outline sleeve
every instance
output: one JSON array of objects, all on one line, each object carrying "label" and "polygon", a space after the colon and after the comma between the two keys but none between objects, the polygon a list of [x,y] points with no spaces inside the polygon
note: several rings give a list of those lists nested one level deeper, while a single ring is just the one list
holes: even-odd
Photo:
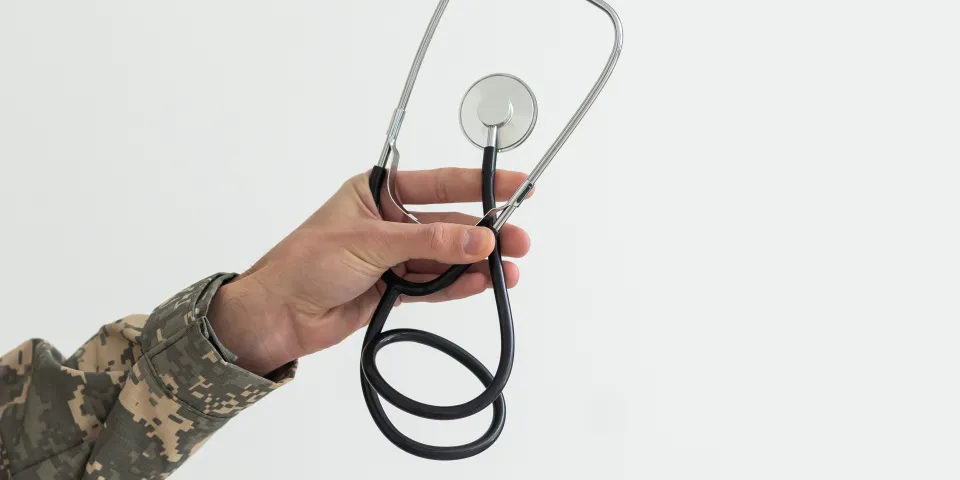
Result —
[{"label": "sleeve", "polygon": [[0,480],[166,478],[201,448],[227,421],[294,378],[298,362],[294,361],[263,378],[230,363],[230,353],[219,347],[205,315],[216,290],[234,274],[217,274],[195,283],[164,302],[149,315],[132,315],[105,326],[67,360],[47,342],[36,339],[26,342],[0,358]]}]

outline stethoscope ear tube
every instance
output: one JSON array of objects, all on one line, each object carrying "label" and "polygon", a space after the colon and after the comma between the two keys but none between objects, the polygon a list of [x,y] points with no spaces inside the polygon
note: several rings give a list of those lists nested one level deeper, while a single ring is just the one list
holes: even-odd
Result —
[{"label": "stethoscope ear tube", "polygon": [[[605,13],[611,22],[614,32],[613,48],[599,77],[571,118],[540,160],[528,175],[526,180],[505,205],[486,211],[484,216],[497,215],[492,228],[497,231],[506,223],[525,198],[523,190],[529,190],[539,179],[590,109],[612,75],[622,51],[623,41],[622,23],[616,11],[605,0],[586,0]],[[406,111],[420,68],[449,0],[440,0],[424,35],[412,66],[408,74],[400,100],[393,112],[379,160],[377,165],[385,168],[396,168],[387,164],[398,160],[399,154],[396,144]],[[403,212],[407,213],[399,199],[395,198],[392,192],[388,192],[392,200]],[[412,220],[417,221],[412,215],[408,215]]]}]

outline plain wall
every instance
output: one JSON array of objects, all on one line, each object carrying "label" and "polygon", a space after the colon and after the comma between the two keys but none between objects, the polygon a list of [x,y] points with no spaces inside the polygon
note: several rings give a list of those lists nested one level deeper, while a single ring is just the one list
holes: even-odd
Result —
[{"label": "plain wall", "polygon": [[[659,479],[943,479],[960,477],[960,300],[960,70],[957,2],[821,0],[799,2],[614,0],[627,32],[623,58],[605,91],[513,220],[530,231],[534,244],[512,296],[518,344],[515,372],[507,388],[507,428],[497,445],[479,457],[452,463],[429,463],[396,450],[378,433],[363,404],[358,379],[359,335],[303,361],[297,379],[230,423],[177,473],[177,478]],[[434,1],[37,2],[24,0],[0,3],[0,352],[34,336],[50,340],[67,355],[103,324],[130,313],[146,313],[176,290],[216,271],[242,271],[316,209],[348,177],[369,168],[377,160],[383,136]],[[527,144],[502,156],[501,167],[527,171],[538,161],[598,76],[613,39],[603,14],[582,1],[489,0],[451,3],[423,68],[400,139],[404,169],[479,165],[480,152],[463,138],[456,120],[459,100],[470,84],[487,73],[510,72],[529,82],[540,100],[540,122]],[[388,326],[418,326],[450,337],[494,367],[498,353],[495,312],[490,294],[450,304],[406,306],[395,312]],[[381,355],[384,373],[399,389],[425,402],[450,403],[470,399],[480,388],[471,375],[429,350],[401,344]],[[456,423],[438,424],[393,413],[398,426],[419,440],[446,443],[469,441],[484,430],[490,412]],[[458,210],[477,213],[479,205],[457,205]]]}]

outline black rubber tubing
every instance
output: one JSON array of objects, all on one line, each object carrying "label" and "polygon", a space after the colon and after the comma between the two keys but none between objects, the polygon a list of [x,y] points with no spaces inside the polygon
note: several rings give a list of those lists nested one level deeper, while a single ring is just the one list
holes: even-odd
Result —
[{"label": "black rubber tubing", "polygon": [[[451,286],[471,265],[455,265],[430,282],[418,283],[405,280],[391,270],[387,270],[381,278],[386,283],[386,290],[373,315],[364,337],[361,355],[361,386],[365,402],[372,418],[384,436],[397,447],[415,456],[433,460],[458,460],[474,456],[488,449],[499,437],[505,425],[505,400],[502,392],[512,371],[515,348],[514,327],[497,234],[497,243],[488,260],[499,319],[501,342],[501,352],[496,375],[491,374],[481,362],[460,346],[442,337],[425,331],[413,329],[398,329],[383,331],[388,316],[400,295],[424,296],[436,293]],[[435,349],[454,359],[469,370],[481,381],[485,388],[477,397],[460,405],[438,406],[421,403],[406,396],[391,387],[381,375],[376,364],[376,355],[383,346],[400,342],[415,342]],[[415,441],[399,431],[388,418],[380,402],[380,396],[404,412],[420,417],[437,420],[454,420],[469,417],[493,405],[492,423],[481,437],[470,443],[454,446],[434,446]],[[495,207],[495,179],[497,152],[492,146],[484,149],[482,173],[482,200],[484,213]],[[369,185],[378,209],[381,205],[381,190],[387,171],[376,165],[370,173]],[[494,219],[486,218],[480,225],[490,228]]]}]

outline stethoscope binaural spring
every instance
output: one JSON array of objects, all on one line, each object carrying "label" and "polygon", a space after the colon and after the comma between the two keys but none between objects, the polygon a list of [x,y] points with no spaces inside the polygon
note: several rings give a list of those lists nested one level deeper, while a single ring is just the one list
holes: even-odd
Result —
[{"label": "stethoscope binaural spring", "polygon": [[[410,454],[433,460],[455,460],[471,457],[488,449],[499,438],[505,423],[505,403],[503,391],[512,370],[515,346],[512,315],[503,269],[498,237],[497,244],[488,259],[501,331],[501,351],[496,374],[492,374],[480,361],[458,345],[438,335],[415,329],[399,329],[383,331],[387,317],[400,296],[426,296],[436,293],[453,284],[471,265],[454,265],[432,281],[421,283],[405,280],[390,269],[381,276],[387,288],[372,317],[363,340],[361,355],[361,388],[367,407],[376,425],[388,440]],[[616,11],[603,0],[586,0],[607,14],[613,24],[615,35],[614,47],[601,75],[574,115],[542,158],[509,200],[499,208],[495,203],[494,188],[498,153],[516,148],[528,138],[537,121],[538,102],[529,87],[517,77],[505,74],[494,74],[483,78],[470,87],[460,106],[461,129],[468,139],[483,150],[482,177],[482,206],[484,215],[478,225],[488,227],[496,234],[531,191],[534,185],[588,111],[610,77],[619,58],[622,47],[622,26]],[[475,398],[459,405],[437,406],[422,403],[405,396],[390,386],[381,375],[376,364],[376,355],[383,346],[399,342],[413,342],[431,347],[453,358],[473,373],[484,384],[484,391]],[[412,90],[427,50],[449,0],[440,0],[418,50],[398,105],[393,114],[379,161],[370,172],[369,186],[378,209],[382,207],[382,191],[386,190],[388,199],[411,221],[421,223],[404,206],[397,193],[396,184],[399,155],[396,143]],[[383,410],[380,397],[406,413],[433,420],[454,420],[469,417],[493,405],[493,418],[487,431],[475,441],[458,446],[432,446],[410,439],[396,428]]]}]

